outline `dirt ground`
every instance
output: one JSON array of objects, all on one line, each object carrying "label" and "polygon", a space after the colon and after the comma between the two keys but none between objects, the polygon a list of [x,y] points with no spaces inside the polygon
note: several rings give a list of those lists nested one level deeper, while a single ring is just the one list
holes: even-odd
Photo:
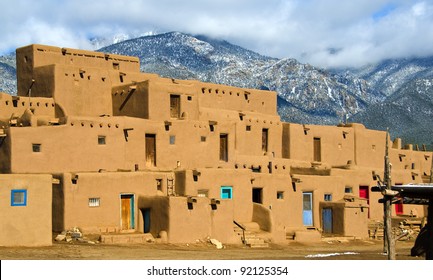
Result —
[{"label": "dirt ground", "polygon": [[[382,253],[383,247],[383,241],[377,240],[329,240],[316,243],[301,243],[293,241],[283,244],[271,244],[269,248],[250,248],[240,245],[225,245],[223,249],[218,249],[212,244],[205,242],[194,244],[127,244],[117,245],[76,243],[61,243],[53,242],[53,246],[33,248],[23,247],[0,247],[0,260],[7,260],[323,260],[386,260],[387,256]],[[397,260],[423,260],[423,257],[410,257],[410,250],[415,241],[400,241],[396,243]]]}]

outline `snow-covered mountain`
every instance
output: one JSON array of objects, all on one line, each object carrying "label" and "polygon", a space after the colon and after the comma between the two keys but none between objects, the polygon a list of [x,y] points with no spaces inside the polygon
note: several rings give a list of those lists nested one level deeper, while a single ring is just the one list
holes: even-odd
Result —
[{"label": "snow-covered mountain", "polygon": [[248,88],[265,88],[277,91],[280,98],[279,111],[284,121],[320,124],[335,124],[350,116],[366,109],[368,105],[382,101],[384,96],[370,87],[364,80],[346,75],[335,74],[306,64],[302,64],[293,59],[279,59],[263,56],[225,41],[217,40],[204,36],[193,36],[177,32],[142,37],[125,41],[105,47],[99,50],[104,52],[136,56],[140,58],[142,71],[156,73],[166,77],[185,79],[196,79],[208,82],[233,85]]},{"label": "snow-covered mountain", "polygon": [[[428,85],[433,82],[433,57],[425,58],[390,60],[356,69],[338,69],[326,70],[302,63],[290,58],[280,59],[264,56],[228,42],[203,36],[193,36],[177,32],[151,35],[130,39],[129,35],[121,35],[110,38],[95,38],[91,41],[95,49],[102,46],[99,51],[140,57],[142,71],[156,73],[164,77],[183,79],[193,79],[248,88],[254,88],[275,90],[278,94],[278,109],[283,121],[300,123],[321,124],[337,124],[345,120],[363,123],[369,128],[384,130],[389,127],[392,137],[400,137],[413,143],[432,143],[432,126],[432,87]],[[15,54],[0,57],[0,91],[16,93]]]},{"label": "snow-covered mountain", "polygon": [[16,72],[16,65],[15,54],[12,54],[4,56],[0,56],[0,92],[6,92],[12,94],[16,94],[17,89]]}]

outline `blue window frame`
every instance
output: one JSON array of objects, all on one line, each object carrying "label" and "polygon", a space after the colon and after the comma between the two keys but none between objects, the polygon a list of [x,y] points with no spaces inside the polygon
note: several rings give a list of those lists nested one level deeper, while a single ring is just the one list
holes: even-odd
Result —
[{"label": "blue window frame", "polygon": [[15,190],[11,190],[11,206],[26,206],[27,204],[27,190],[23,189],[17,189]]},{"label": "blue window frame", "polygon": [[230,186],[222,186],[221,189],[221,199],[232,199],[233,195],[232,197],[232,187]]}]

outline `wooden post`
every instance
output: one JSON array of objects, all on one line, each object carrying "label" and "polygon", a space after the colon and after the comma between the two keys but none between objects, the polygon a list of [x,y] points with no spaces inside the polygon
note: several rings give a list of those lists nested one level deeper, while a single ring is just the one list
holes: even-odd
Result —
[{"label": "wooden post", "polygon": [[[395,241],[392,235],[392,230],[391,217],[392,213],[391,209],[392,203],[392,197],[383,195],[385,200],[384,205],[384,247],[388,256],[388,260],[396,260],[395,247]],[[384,180],[385,186],[387,190],[391,190],[391,174],[389,159],[389,134],[387,130],[386,137],[386,144],[384,173]]]},{"label": "wooden post", "polygon": [[[428,239],[427,237],[426,251],[426,260],[433,260],[433,197],[430,197],[429,200],[427,218],[427,226],[426,224],[427,229]],[[430,183],[433,183],[433,153],[432,155],[431,171],[430,176]]]},{"label": "wooden post", "polygon": [[428,260],[433,260],[433,198],[430,198],[429,201],[428,207],[427,226],[426,224],[428,237],[426,239],[427,244],[425,244],[426,248],[426,255],[425,259]]}]

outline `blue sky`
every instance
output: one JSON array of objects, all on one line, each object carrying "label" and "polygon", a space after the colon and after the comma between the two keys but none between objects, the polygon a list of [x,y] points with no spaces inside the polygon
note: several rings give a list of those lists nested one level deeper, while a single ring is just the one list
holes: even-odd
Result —
[{"label": "blue sky", "polygon": [[333,66],[358,66],[379,61],[383,59],[392,58],[433,55],[433,0],[352,0],[348,1],[334,0],[222,0],[215,1],[199,0],[180,1],[158,0],[119,0],[115,1],[103,0],[0,0],[0,9],[2,16],[2,23],[0,27],[0,55],[9,52],[17,47],[33,43],[37,43],[76,48],[91,49],[89,38],[94,36],[111,37],[117,34],[127,34],[131,36],[177,31],[193,34],[202,34],[222,39],[263,54],[279,58],[291,57],[302,62],[324,67]]}]

